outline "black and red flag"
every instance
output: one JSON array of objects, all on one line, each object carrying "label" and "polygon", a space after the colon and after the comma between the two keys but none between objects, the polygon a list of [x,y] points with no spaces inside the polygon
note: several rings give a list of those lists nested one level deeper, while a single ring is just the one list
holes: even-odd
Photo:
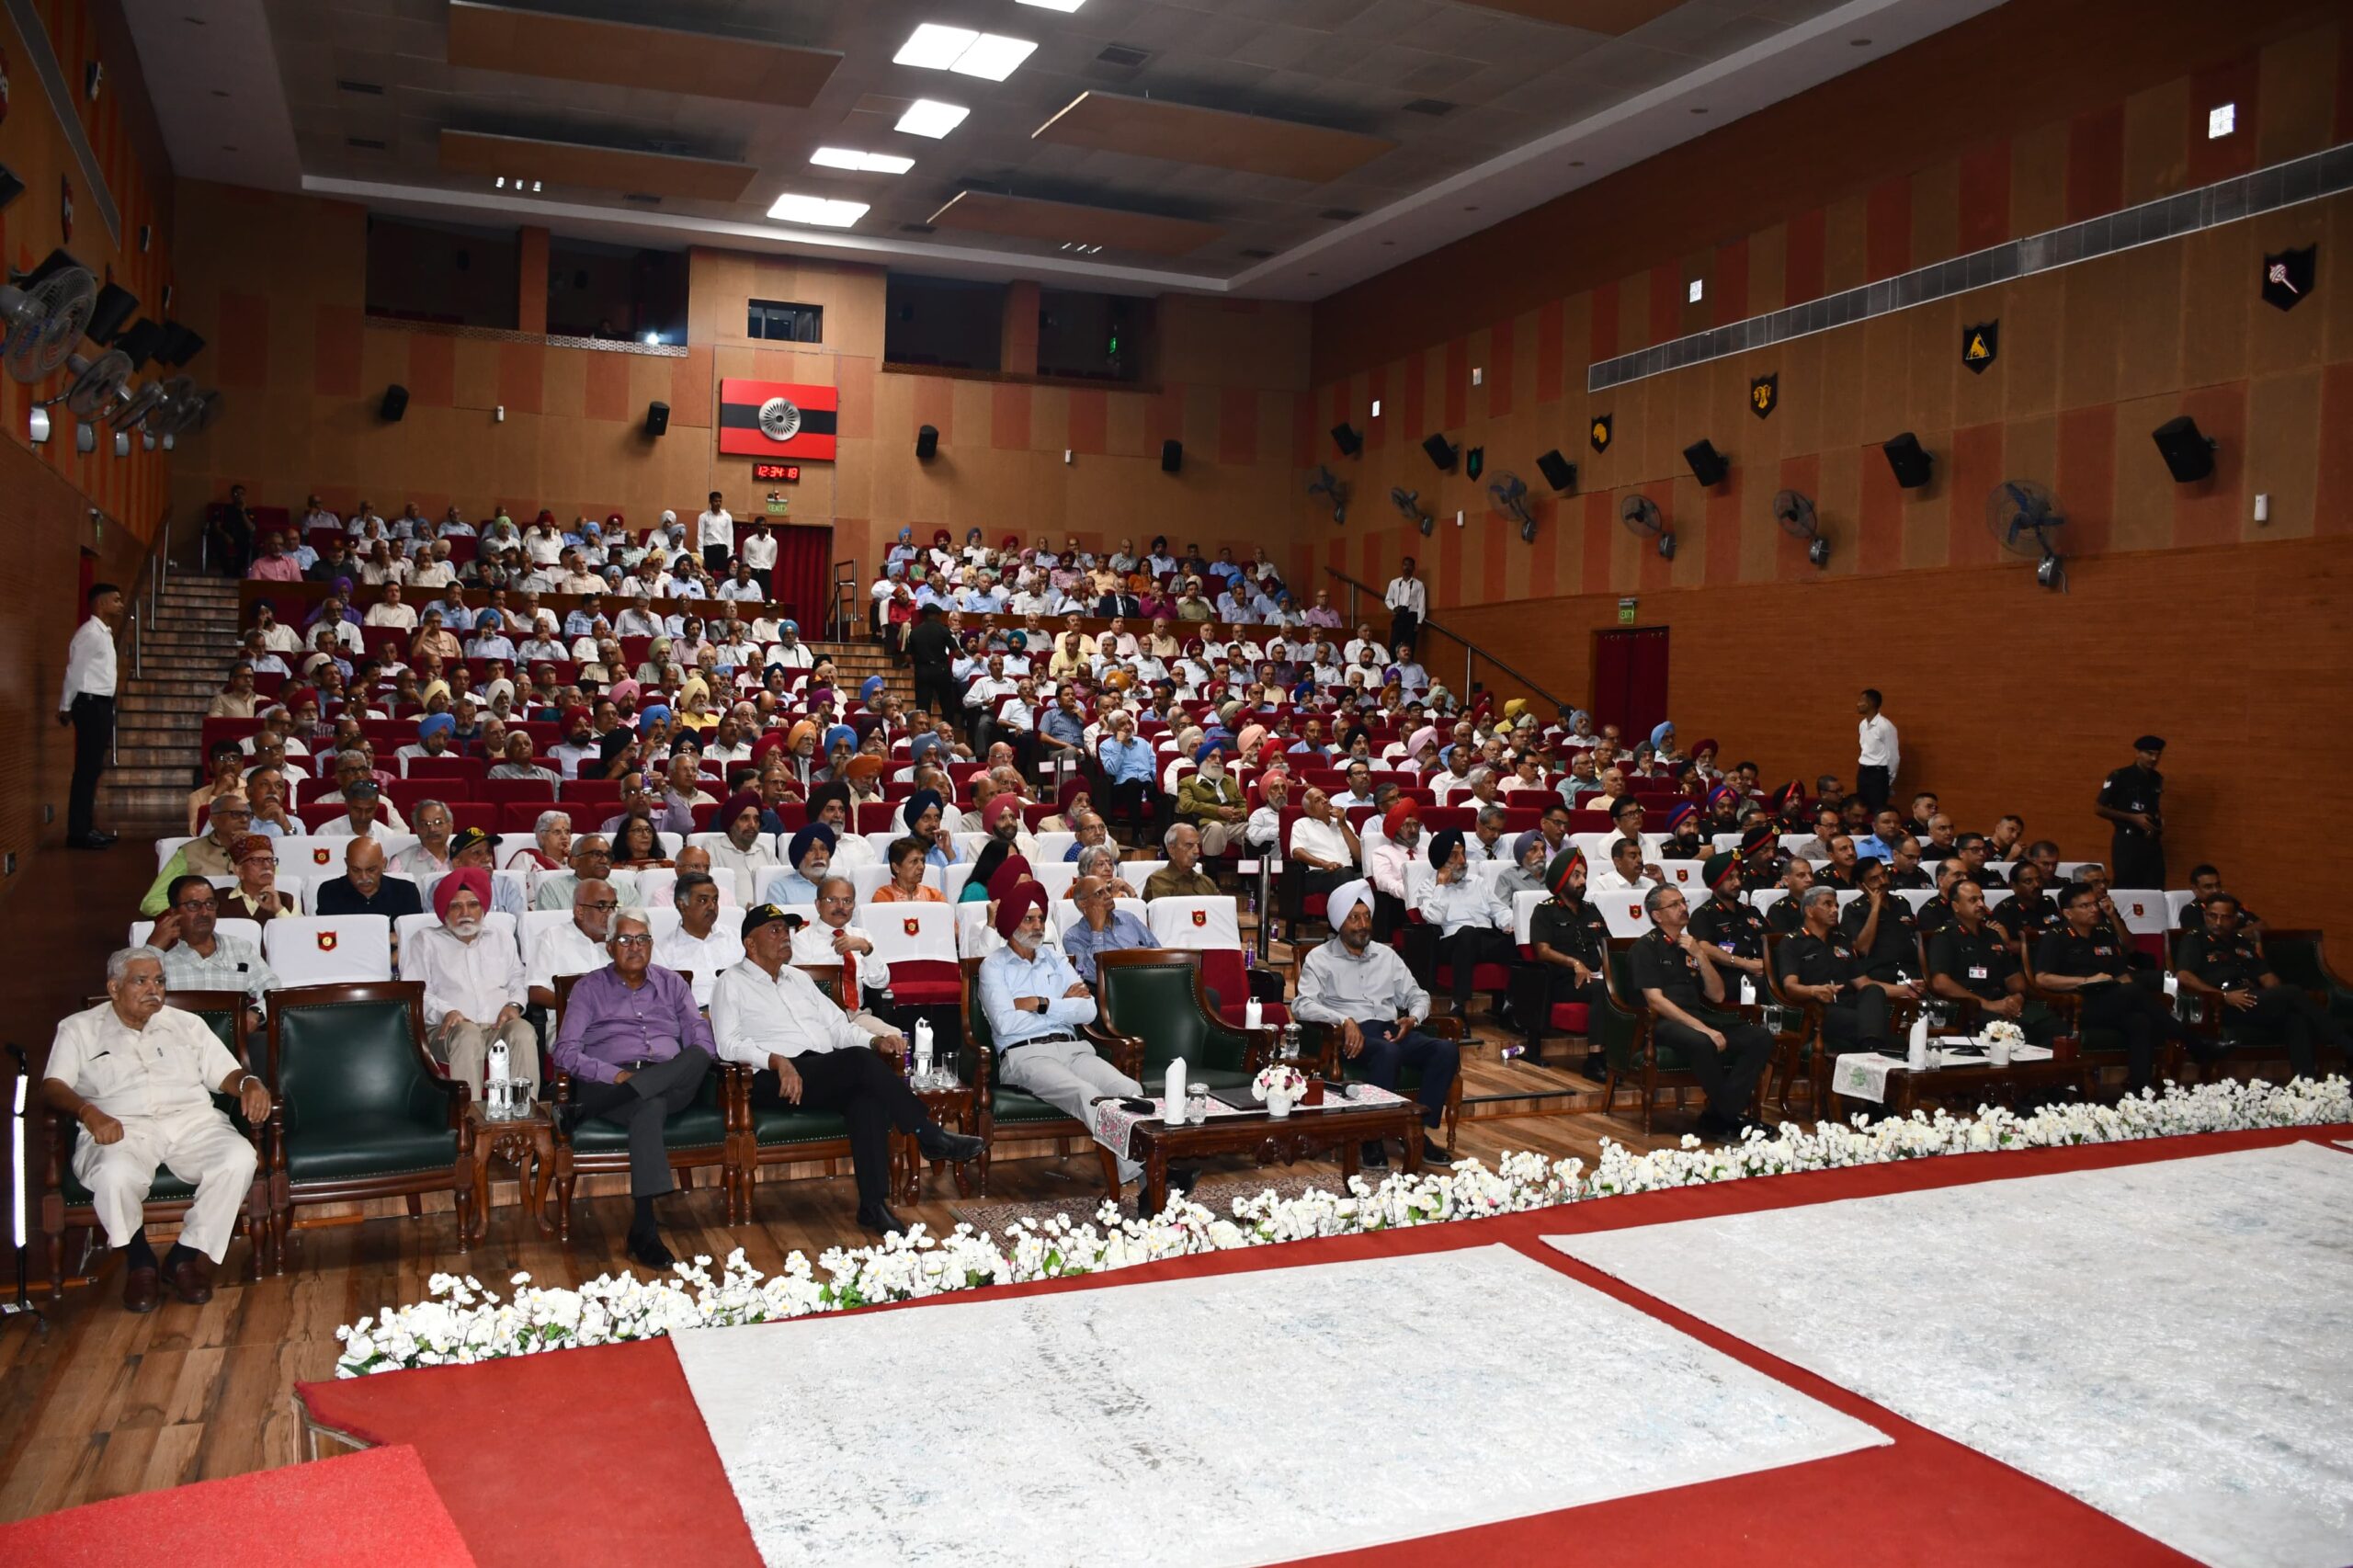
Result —
[{"label": "black and red flag", "polygon": [[719,449],[723,454],[830,462],[835,460],[838,398],[835,387],[723,379],[721,387]]}]

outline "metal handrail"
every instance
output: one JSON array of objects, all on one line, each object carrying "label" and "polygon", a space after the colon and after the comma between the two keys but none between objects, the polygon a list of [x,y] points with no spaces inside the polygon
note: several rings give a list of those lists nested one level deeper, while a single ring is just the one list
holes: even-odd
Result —
[{"label": "metal handrail", "polygon": [[834,562],[833,602],[829,609],[828,629],[830,640],[837,642],[852,641],[851,629],[857,622],[857,615],[853,608],[858,592],[860,580],[857,560]]},{"label": "metal handrail", "polygon": [[[171,511],[166,506],[157,518],[154,542],[147,553],[127,597],[130,604],[128,656],[132,677],[143,676],[143,644],[146,631],[152,629],[160,615],[161,593],[168,579],[171,534]],[[118,721],[109,738],[109,766],[119,766],[120,725]]]},{"label": "metal handrail", "polygon": [[[1474,661],[1483,661],[1522,686],[1555,710],[1568,706],[1521,672],[1427,616],[1418,621],[1419,629],[1433,631],[1458,643],[1464,650],[1465,672],[1461,698],[1467,706],[1472,690]],[[1358,594],[1370,594],[1376,602],[1384,602],[1385,594],[1336,568],[1325,566],[1326,574],[1349,587],[1349,606],[1346,619],[1351,625],[1360,624]]]}]

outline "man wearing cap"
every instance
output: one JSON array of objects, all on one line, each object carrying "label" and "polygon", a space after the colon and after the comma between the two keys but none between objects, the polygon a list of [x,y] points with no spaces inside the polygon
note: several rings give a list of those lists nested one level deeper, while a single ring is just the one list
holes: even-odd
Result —
[{"label": "man wearing cap", "polygon": [[400,977],[423,983],[426,1043],[453,1077],[479,1095],[492,1041],[504,1041],[507,1051],[507,1077],[529,1080],[535,1098],[540,1079],[539,1040],[522,1016],[528,998],[525,971],[513,940],[504,933],[485,930],[485,915],[492,912],[492,877],[481,867],[465,867],[441,877],[433,891],[433,908],[439,923],[417,932],[402,950]]},{"label": "man wearing cap", "polygon": [[1753,986],[1761,1001],[1766,973],[1765,938],[1768,928],[1763,915],[1745,900],[1739,887],[1739,860],[1733,853],[1720,853],[1705,858],[1701,874],[1711,896],[1689,915],[1689,927],[1699,940],[1714,949],[1719,966],[1736,972]]},{"label": "man wearing cap", "polygon": [[1543,879],[1552,897],[1530,912],[1529,943],[1535,964],[1523,966],[1515,977],[1514,1002],[1529,1039],[1529,1054],[1533,1059],[1554,1004],[1582,1002],[1587,1006],[1589,1048],[1585,1065],[1586,1076],[1598,1080],[1605,1074],[1605,1056],[1598,1045],[1590,1043],[1600,1009],[1607,1005],[1606,980],[1608,929],[1604,917],[1586,901],[1587,864],[1583,851],[1571,845],[1548,861]]},{"label": "man wearing cap", "polygon": [[250,835],[252,815],[250,803],[242,793],[218,796],[210,805],[206,834],[181,846],[166,860],[139,904],[139,914],[149,918],[160,917],[167,907],[169,888],[177,878],[191,874],[206,877],[235,875],[234,847]]},{"label": "man wearing cap", "polygon": [[611,961],[583,972],[569,994],[550,1054],[558,1069],[570,1075],[569,1102],[557,1108],[558,1130],[568,1141],[582,1120],[594,1117],[626,1128],[634,1211],[626,1244],[629,1257],[650,1269],[666,1270],[676,1260],[659,1237],[653,1201],[675,1187],[664,1138],[664,1123],[694,1102],[713,1062],[714,1038],[687,983],[677,973],[652,963],[651,919],[645,909],[633,907],[611,914],[603,949]]},{"label": "man wearing cap", "polygon": [[207,877],[189,874],[176,877],[166,889],[167,906],[156,921],[147,941],[162,953],[165,979],[172,990],[227,990],[242,992],[248,997],[245,1023],[248,1029],[260,1027],[262,995],[281,984],[254,942],[217,932],[221,902]]},{"label": "man wearing cap", "polygon": [[[521,879],[500,879],[494,875],[497,837],[479,827],[466,827],[449,837],[449,865],[452,869],[475,869],[491,881],[492,895],[488,907],[491,912],[509,915],[519,925],[528,906],[524,897]],[[430,879],[423,875],[418,878],[419,886],[429,885]]]},{"label": "man wearing cap", "polygon": [[252,919],[260,922],[297,914],[293,895],[282,893],[274,886],[278,862],[274,838],[254,833],[238,840],[234,851],[237,884],[221,893],[222,917]]},{"label": "man wearing cap", "polygon": [[817,885],[829,872],[836,833],[823,823],[811,822],[794,833],[787,844],[787,865],[768,872],[761,896],[765,902],[781,904],[813,904],[817,900]]},{"label": "man wearing cap", "polygon": [[744,960],[722,975],[711,994],[711,1028],[720,1057],[755,1069],[750,1097],[756,1109],[786,1105],[839,1114],[847,1124],[858,1199],[858,1223],[886,1235],[905,1228],[888,1207],[889,1133],[914,1137],[923,1156],[961,1164],[982,1153],[982,1140],[938,1128],[892,1062],[904,1053],[905,1040],[894,1031],[880,1037],[860,1029],[793,963],[794,938],[782,907],[768,903],[746,910],[740,928]]},{"label": "man wearing cap", "polygon": [[1495,894],[1493,882],[1472,871],[1461,831],[1450,828],[1434,834],[1429,850],[1434,877],[1422,890],[1415,910],[1423,921],[1438,931],[1438,953],[1450,967],[1455,1014],[1467,1019],[1478,963],[1507,964],[1517,957],[1514,912]]},{"label": "man wearing cap", "polygon": [[1792,1001],[1821,1004],[1821,1033],[1829,1043],[1854,1051],[1886,1051],[1891,1042],[1890,1006],[1892,1000],[1916,998],[1918,987],[1894,985],[1871,978],[1839,922],[1836,889],[1815,885],[1792,901],[1800,905],[1802,926],[1776,949],[1781,989]]},{"label": "man wearing cap", "polygon": [[1738,852],[1741,863],[1741,887],[1744,892],[1760,891],[1779,884],[1785,873],[1784,858],[1776,826],[1768,820],[1757,820],[1743,830]]},{"label": "man wearing cap", "polygon": [[1758,1081],[1773,1052],[1772,1034],[1725,1008],[1725,986],[1718,960],[1723,955],[1701,941],[1688,929],[1689,906],[1679,890],[1670,885],[1653,888],[1644,900],[1653,928],[1634,941],[1629,957],[1632,986],[1653,1014],[1653,1039],[1661,1046],[1671,1048],[1698,1077],[1708,1104],[1698,1123],[1704,1136],[1731,1139],[1754,1123],[1749,1112]]},{"label": "man wearing cap", "polygon": [[2165,868],[2162,834],[2162,794],[2164,780],[2158,767],[2165,744],[2162,738],[2149,733],[2134,740],[2135,762],[2109,773],[2096,798],[2095,812],[2112,823],[2109,870],[2115,885],[2130,888],[2164,889]]},{"label": "man wearing cap", "polygon": [[[270,1114],[269,1092],[195,1015],[164,1006],[168,982],[155,949],[133,947],[115,951],[107,965],[107,1000],[60,1020],[43,1071],[42,1095],[48,1106],[79,1122],[83,1135],[74,1140],[71,1169],[89,1192],[109,1246],[125,1254],[122,1303],[131,1312],[146,1312],[157,1303],[160,1281],[168,1281],[180,1301],[199,1306],[210,1299],[213,1268],[222,1258],[252,1187],[257,1159],[254,1144],[211,1102],[213,1093],[234,1096],[247,1125],[260,1125]],[[144,1233],[143,1206],[159,1166],[193,1184],[194,1195],[176,1239],[159,1265]]]},{"label": "man wearing cap", "polygon": [[[1336,1032],[1341,1056],[1355,1064],[1352,1074],[1394,1093],[1404,1066],[1418,1070],[1424,1124],[1433,1133],[1441,1128],[1460,1063],[1459,1045],[1422,1030],[1431,1002],[1393,947],[1373,941],[1372,888],[1361,879],[1344,885],[1331,895],[1327,914],[1336,937],[1307,951],[1291,1012],[1301,1021],[1324,1025]],[[1434,1135],[1425,1141],[1425,1161],[1442,1168],[1453,1156]],[[1364,1163],[1377,1169],[1386,1165],[1385,1151],[1377,1143],[1363,1149]]]}]

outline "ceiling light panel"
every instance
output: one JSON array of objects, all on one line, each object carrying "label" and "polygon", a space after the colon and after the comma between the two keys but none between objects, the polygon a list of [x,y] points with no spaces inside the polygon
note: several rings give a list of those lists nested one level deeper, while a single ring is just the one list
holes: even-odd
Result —
[{"label": "ceiling light panel", "polygon": [[895,63],[926,69],[943,70],[1000,82],[1005,80],[1037,49],[1034,42],[938,24],[920,24],[893,58]]},{"label": "ceiling light panel", "polygon": [[870,209],[867,203],[787,194],[779,197],[769,210],[768,217],[783,222],[834,228],[847,228],[855,224]]},{"label": "ceiling light panel", "polygon": [[918,99],[909,106],[894,127],[901,132],[934,139],[943,138],[955,130],[970,113],[965,108],[935,100]]},{"label": "ceiling light panel", "polygon": [[894,175],[906,174],[914,165],[914,160],[897,155],[866,153],[839,148],[821,147],[812,154],[810,162],[816,165],[858,172]]},{"label": "ceiling light panel", "polygon": [[1067,14],[1076,12],[1085,4],[1085,0],[1017,0],[1019,4]]}]

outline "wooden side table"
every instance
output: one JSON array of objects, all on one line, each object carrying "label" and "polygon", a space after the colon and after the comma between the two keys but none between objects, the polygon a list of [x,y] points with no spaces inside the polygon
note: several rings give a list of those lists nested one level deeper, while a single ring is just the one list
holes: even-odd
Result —
[{"label": "wooden side table", "polygon": [[464,1130],[460,1143],[461,1180],[469,1180],[473,1199],[469,1242],[480,1243],[487,1232],[489,1166],[493,1159],[502,1159],[516,1168],[519,1188],[542,1235],[553,1235],[555,1227],[548,1216],[546,1197],[554,1165],[552,1120],[544,1105],[536,1103],[531,1116],[515,1120],[494,1121],[488,1119],[481,1103],[470,1100],[464,1111]]},{"label": "wooden side table", "polygon": [[[975,1090],[965,1085],[951,1089],[915,1090],[915,1097],[925,1105],[933,1120],[946,1130],[969,1134],[972,1131],[976,1110]],[[894,1134],[894,1197],[909,1205],[919,1201],[924,1161],[915,1136]],[[968,1198],[973,1195],[970,1163],[953,1166],[958,1196]],[[936,1169],[949,1165],[945,1160],[931,1162]]]}]

